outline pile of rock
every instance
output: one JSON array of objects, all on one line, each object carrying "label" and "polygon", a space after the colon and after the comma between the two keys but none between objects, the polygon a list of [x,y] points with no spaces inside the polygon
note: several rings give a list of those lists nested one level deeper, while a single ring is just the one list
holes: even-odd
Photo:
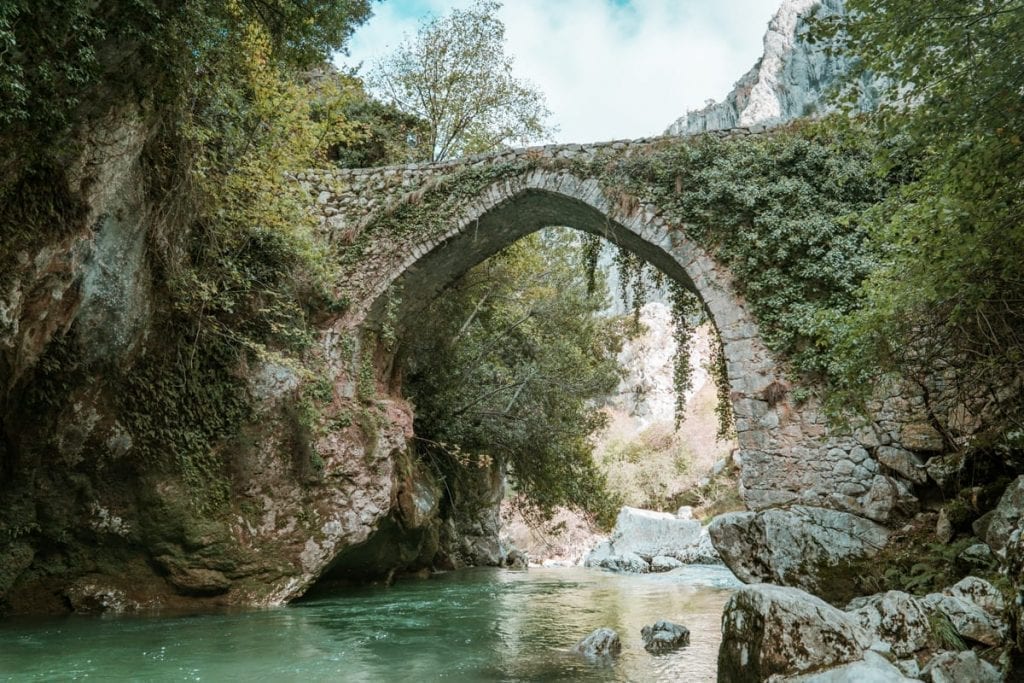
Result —
[{"label": "pile of rock", "polygon": [[723,639],[719,654],[719,679],[742,683],[768,680],[779,681],[833,682],[906,681],[912,680],[994,682],[1002,680],[998,670],[971,650],[950,650],[954,646],[939,624],[948,623],[965,644],[999,645],[1006,634],[1003,597],[995,587],[980,579],[970,576],[945,591],[918,598],[895,590],[855,600],[843,611],[798,588],[761,584],[751,585],[736,593],[727,604],[723,616]]},{"label": "pile of rock", "polygon": [[675,515],[627,507],[623,507],[618,515],[615,527],[609,539],[601,543],[590,552],[584,562],[584,566],[636,573],[663,572],[688,564],[721,564],[721,559],[713,546],[707,530],[692,516],[692,508],[684,507]]}]

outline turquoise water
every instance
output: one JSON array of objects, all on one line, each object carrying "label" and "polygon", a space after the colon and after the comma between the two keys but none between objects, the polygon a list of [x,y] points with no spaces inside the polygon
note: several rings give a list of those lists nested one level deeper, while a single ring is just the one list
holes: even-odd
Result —
[{"label": "turquoise water", "polygon": [[[738,584],[727,569],[693,566],[658,575],[623,575],[579,568],[532,569],[527,572],[481,569],[435,575],[429,579],[402,581],[391,587],[373,587],[333,593],[277,609],[214,614],[132,617],[79,617],[0,620],[0,680],[275,681],[714,681],[722,605]],[[623,654],[612,666],[597,666],[567,652],[577,640],[601,625],[617,629],[623,641]],[[691,646],[675,653],[654,657],[643,650],[639,628],[662,618],[682,623],[691,630]]]}]

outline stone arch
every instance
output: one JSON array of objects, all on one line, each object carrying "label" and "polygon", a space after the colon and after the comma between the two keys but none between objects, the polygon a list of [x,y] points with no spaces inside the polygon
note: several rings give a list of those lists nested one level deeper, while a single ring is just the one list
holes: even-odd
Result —
[{"label": "stone arch", "polygon": [[[841,468],[855,443],[829,437],[821,415],[812,404],[796,405],[789,396],[773,392],[770,386],[787,386],[781,367],[761,339],[757,323],[734,287],[732,275],[686,234],[685,227],[668,225],[656,206],[640,204],[633,196],[608,192],[596,178],[579,177],[568,171],[540,168],[495,182],[466,204],[445,233],[428,237],[411,236],[406,243],[393,245],[393,259],[376,273],[358,304],[348,314],[349,325],[372,329],[382,323],[389,291],[400,286],[401,302],[398,319],[414,317],[416,309],[474,266],[528,234],[545,227],[563,225],[605,237],[639,256],[698,295],[720,335],[727,367],[739,449],[742,497],[753,510],[799,502],[863,513],[874,471]],[[385,207],[365,220],[364,225],[390,209]],[[836,493],[842,485],[849,485],[845,494]]]}]

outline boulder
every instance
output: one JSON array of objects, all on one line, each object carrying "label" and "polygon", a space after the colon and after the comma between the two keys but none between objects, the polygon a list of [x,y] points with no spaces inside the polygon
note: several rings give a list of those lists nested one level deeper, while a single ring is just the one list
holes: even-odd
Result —
[{"label": "boulder", "polygon": [[935,536],[939,543],[943,544],[947,544],[951,541],[955,534],[948,512],[946,508],[942,508],[937,515],[935,530]]},{"label": "boulder", "polygon": [[975,536],[981,539],[985,539],[992,519],[995,514],[995,510],[990,510],[980,516],[972,522],[972,530]]},{"label": "boulder", "polygon": [[935,683],[999,683],[1003,680],[998,670],[990,664],[980,659],[974,651],[969,650],[961,652],[943,652],[938,654],[927,663],[921,672],[923,679]]},{"label": "boulder", "polygon": [[610,542],[616,554],[634,553],[648,558],[660,555],[675,556],[679,551],[698,544],[702,528],[700,522],[692,519],[681,519],[672,514],[656,512],[628,507],[623,507],[620,511],[610,538]]},{"label": "boulder", "polygon": [[857,605],[850,613],[859,624],[884,644],[885,648],[874,647],[877,649],[889,649],[896,656],[902,658],[908,657],[928,644],[931,633],[927,609],[919,599],[900,591],[890,591],[856,601]]},{"label": "boulder", "polygon": [[664,620],[659,620],[654,625],[644,626],[641,630],[641,636],[644,642],[644,646],[647,651],[655,654],[672,651],[688,645],[690,641],[690,632],[686,627]]},{"label": "boulder", "polygon": [[990,569],[995,561],[995,558],[989,546],[984,543],[978,543],[967,547],[956,557],[956,562],[959,567],[968,571]]},{"label": "boulder", "polygon": [[1024,474],[1009,485],[1003,494],[988,523],[985,540],[995,554],[1000,557],[1005,557],[1005,549],[1009,542],[1011,534],[1017,529],[1024,509]]},{"label": "boulder", "polygon": [[923,484],[927,481],[928,475],[924,462],[915,454],[904,449],[891,446],[880,446],[877,450],[877,461],[916,484]]},{"label": "boulder", "polygon": [[761,682],[772,676],[794,676],[862,660],[873,641],[872,635],[858,623],[854,617],[799,589],[765,584],[746,586],[733,595],[725,606],[722,619],[722,638],[718,658],[719,680],[735,683]]},{"label": "boulder", "polygon": [[955,485],[961,474],[964,462],[963,456],[959,454],[948,454],[934,456],[928,459],[925,466],[928,476],[944,491],[949,492],[954,489]]},{"label": "boulder", "polygon": [[814,673],[778,679],[780,683],[910,683],[916,679],[905,676],[901,669],[891,663],[881,655],[875,652],[866,651],[862,660]]},{"label": "boulder", "polygon": [[1004,596],[994,585],[977,577],[969,576],[963,579],[953,586],[943,592],[948,595],[965,599],[970,601],[995,617],[1002,617],[1006,608]]},{"label": "boulder", "polygon": [[712,542],[727,565],[740,580],[749,583],[767,582],[798,587],[814,592],[823,591],[820,573],[825,568],[872,556],[887,543],[889,533],[887,529],[869,520],[848,513],[816,507],[796,506],[789,509],[770,509],[757,512],[740,512],[721,515],[712,520],[708,528]]},{"label": "boulder", "polygon": [[[645,573],[652,569],[651,563],[654,558],[671,558],[683,564],[694,563],[721,564],[720,559],[707,533],[698,520],[680,518],[672,514],[648,511],[624,506],[620,511],[614,530],[608,540],[598,545],[589,553],[584,562],[586,567],[598,567],[619,571]],[[669,566],[662,560],[654,571],[665,571],[678,565]],[[681,508],[680,514],[685,514]]]},{"label": "boulder", "polygon": [[666,572],[683,566],[683,563],[672,557],[659,555],[651,559],[650,566],[650,572]]},{"label": "boulder", "polygon": [[516,548],[511,548],[506,554],[503,561],[504,566],[509,569],[518,570],[527,570],[529,566],[528,556],[522,551]]},{"label": "boulder", "polygon": [[862,502],[861,509],[864,516],[877,522],[884,523],[891,523],[894,517],[911,516],[919,510],[919,501],[904,481],[893,477],[882,475],[876,475],[871,481],[870,487]]},{"label": "boulder", "polygon": [[616,631],[610,628],[604,627],[597,629],[581,640],[572,648],[572,652],[589,659],[602,659],[616,656],[620,654],[622,648],[621,641]]},{"label": "boulder", "polygon": [[996,646],[1003,644],[1006,632],[1006,625],[1000,618],[991,614],[970,600],[950,595],[934,593],[924,597],[922,601],[928,610],[940,612],[946,616],[961,637],[987,645]]}]

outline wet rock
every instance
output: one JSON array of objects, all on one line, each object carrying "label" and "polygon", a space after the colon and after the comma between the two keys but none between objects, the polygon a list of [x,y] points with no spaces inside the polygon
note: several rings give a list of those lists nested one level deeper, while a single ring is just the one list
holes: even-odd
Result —
[{"label": "wet rock", "polygon": [[95,580],[89,577],[85,577],[74,582],[68,586],[64,593],[73,611],[77,613],[88,614],[110,613],[115,614],[122,613],[136,609],[137,605],[128,599],[124,590],[105,584],[100,576]]},{"label": "wet rock", "polygon": [[866,651],[862,660],[848,664],[809,674],[779,679],[779,683],[898,683],[915,681],[914,677],[907,677],[903,671],[876,652]]},{"label": "wet rock", "polygon": [[725,562],[738,578],[747,583],[767,582],[798,587],[815,592],[822,590],[820,573],[823,568],[873,555],[886,544],[889,534],[887,529],[869,520],[847,513],[815,507],[794,506],[789,509],[770,509],[758,512],[728,513],[715,518],[708,527],[711,539]]},{"label": "wet rock", "polygon": [[513,548],[506,553],[504,560],[504,566],[509,569],[518,570],[527,570],[529,566],[528,555],[517,548]]},{"label": "wet rock", "polygon": [[621,653],[622,645],[617,632],[609,628],[603,627],[597,629],[577,643],[571,650],[575,653],[589,659],[600,659],[614,657]]},{"label": "wet rock", "polygon": [[921,673],[923,679],[932,683],[1000,683],[1002,677],[997,669],[987,662],[980,659],[974,651],[969,650],[962,652],[943,652],[937,655],[926,664]]},{"label": "wet rock", "polygon": [[666,572],[683,566],[683,563],[672,557],[659,555],[652,558],[650,565],[650,572]]},{"label": "wet rock", "polygon": [[794,676],[862,660],[873,639],[870,633],[859,624],[854,617],[799,589],[765,584],[747,586],[733,595],[725,606],[722,621],[723,638],[718,655],[719,679],[733,683],[761,682],[772,676]]},{"label": "wet rock", "polygon": [[917,598],[900,591],[890,591],[865,598],[857,601],[858,606],[850,613],[861,626],[880,640],[898,657],[908,657],[927,645],[931,633],[927,609]]},{"label": "wet rock", "polygon": [[621,572],[634,573],[646,573],[650,572],[651,568],[648,562],[638,555],[634,553],[623,553],[625,554],[611,556],[601,562],[599,566],[603,568]]},{"label": "wet rock", "polygon": [[1005,550],[1009,542],[1011,534],[1018,528],[1024,508],[1024,474],[1009,485],[1004,492],[989,521],[985,541],[997,556],[1005,557]]},{"label": "wet rock", "polygon": [[664,620],[660,620],[652,625],[644,626],[641,630],[641,636],[644,642],[645,651],[656,654],[671,651],[689,645],[690,640],[690,632],[686,627]]},{"label": "wet rock", "polygon": [[174,558],[162,557],[157,560],[168,570],[167,581],[174,587],[176,591],[184,595],[203,596],[222,594],[230,588],[231,582],[221,571],[202,567],[192,567]]}]

